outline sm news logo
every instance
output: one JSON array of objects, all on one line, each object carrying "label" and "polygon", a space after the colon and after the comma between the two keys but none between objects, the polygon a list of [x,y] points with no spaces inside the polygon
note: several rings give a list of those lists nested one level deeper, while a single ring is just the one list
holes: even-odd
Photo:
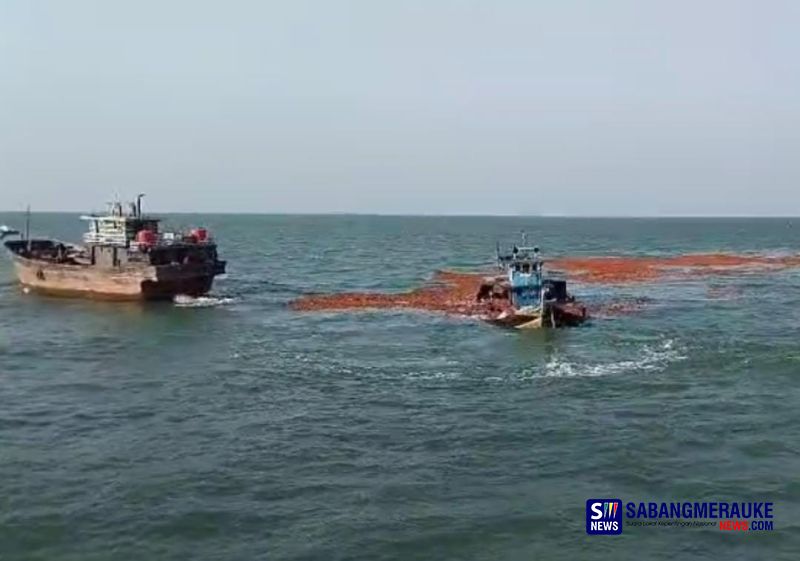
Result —
[{"label": "sm news logo", "polygon": [[588,535],[618,535],[622,533],[622,502],[618,499],[591,499],[586,501],[586,530]]}]

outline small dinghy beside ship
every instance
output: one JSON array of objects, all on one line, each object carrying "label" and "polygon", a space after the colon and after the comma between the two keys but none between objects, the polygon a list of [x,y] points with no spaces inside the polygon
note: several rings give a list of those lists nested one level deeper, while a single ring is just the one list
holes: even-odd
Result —
[{"label": "small dinghy beside ship", "polygon": [[[126,210],[121,203],[112,203],[106,215],[91,215],[80,217],[89,223],[89,231],[83,235],[83,246],[69,244],[52,239],[32,239],[26,234],[24,238],[7,240],[3,243],[11,255],[19,282],[27,289],[47,294],[125,300],[156,300],[173,299],[176,295],[201,296],[209,292],[215,276],[225,273],[225,262],[218,259],[216,244],[204,228],[197,228],[187,233],[159,231],[159,219],[141,214],[141,195]],[[17,231],[5,228],[2,237],[21,234]]]},{"label": "small dinghy beside ship", "polygon": [[575,300],[568,292],[566,279],[544,274],[544,262],[541,258],[538,247],[528,247],[524,235],[522,246],[514,246],[510,253],[502,254],[498,245],[497,254],[497,266],[505,273],[500,276],[486,278],[480,286],[477,296],[477,301],[489,307],[494,313],[485,316],[486,320],[495,325],[524,329],[551,327],[568,327],[580,325],[587,320],[586,308]]}]

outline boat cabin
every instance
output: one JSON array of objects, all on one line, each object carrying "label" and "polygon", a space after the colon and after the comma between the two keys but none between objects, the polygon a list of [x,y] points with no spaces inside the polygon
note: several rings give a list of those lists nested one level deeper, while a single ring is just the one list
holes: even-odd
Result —
[{"label": "boat cabin", "polygon": [[81,216],[82,220],[89,222],[89,230],[83,235],[83,239],[86,244],[96,244],[113,246],[128,247],[137,239],[137,235],[142,231],[149,231],[157,237],[159,229],[159,220],[155,218],[145,217],[141,214],[141,203],[131,204],[131,211],[125,214],[122,203],[111,203],[108,215],[89,215]]},{"label": "boat cabin", "polygon": [[161,232],[159,228],[160,220],[141,214],[141,195],[135,203],[131,203],[127,212],[121,203],[112,203],[106,215],[87,215],[80,217],[89,223],[89,230],[83,236],[87,257],[91,265],[103,267],[116,267],[128,264],[145,262],[151,265],[157,265],[203,263],[217,260],[216,248],[204,228],[197,228],[187,235],[170,232]]},{"label": "boat cabin", "polygon": [[544,261],[541,257],[539,248],[535,246],[528,246],[526,237],[523,232],[522,245],[513,247],[510,253],[502,254],[498,243],[497,254],[498,265],[505,273],[508,281],[510,301],[515,308],[540,307],[549,302],[565,302],[569,300],[566,280],[550,274],[544,276]]},{"label": "boat cabin", "polygon": [[538,247],[529,247],[525,245],[525,237],[523,234],[523,246],[513,246],[511,253],[501,254],[498,244],[497,256],[498,266],[505,270],[509,286],[509,295],[512,305],[516,308],[540,307],[542,303],[543,287],[543,262],[540,256]]},{"label": "boat cabin", "polygon": [[542,261],[526,256],[513,258],[507,265],[507,271],[510,288],[510,296],[513,306],[517,308],[536,307],[541,306],[542,296]]}]

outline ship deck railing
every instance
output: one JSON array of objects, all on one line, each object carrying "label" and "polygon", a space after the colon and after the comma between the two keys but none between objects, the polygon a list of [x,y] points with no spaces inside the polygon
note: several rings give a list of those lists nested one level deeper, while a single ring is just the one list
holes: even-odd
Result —
[{"label": "ship deck railing", "polygon": [[[121,247],[128,247],[138,245],[136,241],[131,239],[123,233],[117,234],[88,232],[83,235],[83,240],[86,244],[111,245]],[[214,240],[211,236],[202,242],[188,243],[181,237],[166,233],[160,237],[155,245],[157,247],[163,247],[208,245],[215,244]]]},{"label": "ship deck railing", "polygon": [[106,245],[127,246],[129,243],[129,239],[125,233],[114,234],[108,233],[88,232],[83,235],[83,241],[88,244],[99,244]]}]

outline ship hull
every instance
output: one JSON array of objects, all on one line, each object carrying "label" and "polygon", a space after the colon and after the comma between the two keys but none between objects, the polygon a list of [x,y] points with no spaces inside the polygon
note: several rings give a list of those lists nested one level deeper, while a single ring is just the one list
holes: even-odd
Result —
[{"label": "ship hull", "polygon": [[508,325],[517,329],[538,329],[546,327],[554,328],[563,327],[574,327],[583,324],[587,319],[586,309],[582,305],[571,303],[548,303],[543,310],[531,312],[526,310],[512,315]]},{"label": "ship hull", "polygon": [[488,320],[491,323],[499,326],[525,330],[530,329],[573,327],[581,325],[588,319],[585,308],[579,304],[567,303],[553,303],[547,305],[544,310],[534,310],[528,309],[516,310],[512,308],[501,314]]},{"label": "ship hull", "polygon": [[67,297],[79,297],[110,300],[168,300],[179,294],[194,296],[202,296],[210,291],[216,271],[213,266],[201,265],[192,266],[178,265],[127,267],[112,269],[104,269],[87,265],[59,264],[29,259],[16,255],[11,255],[19,282],[24,288],[44,294]]},{"label": "ship hull", "polygon": [[531,306],[516,308],[512,302],[509,284],[505,277],[498,276],[485,278],[479,289],[476,298],[478,302],[489,302],[495,312],[487,317],[486,321],[499,326],[518,329],[533,329],[567,327],[579,326],[588,320],[586,307],[566,295],[560,300],[554,300],[546,301],[543,306]]}]

